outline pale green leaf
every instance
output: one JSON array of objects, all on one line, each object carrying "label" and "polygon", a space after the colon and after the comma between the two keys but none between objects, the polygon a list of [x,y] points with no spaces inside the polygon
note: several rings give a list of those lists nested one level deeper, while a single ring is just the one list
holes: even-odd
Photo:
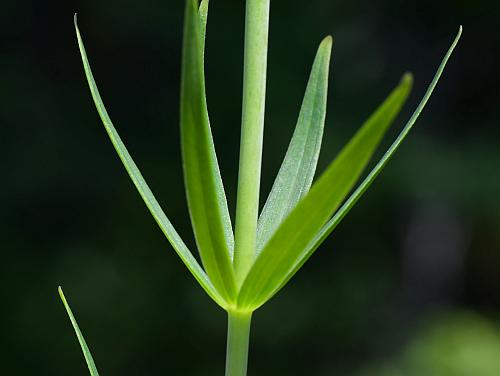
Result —
[{"label": "pale green leaf", "polygon": [[208,19],[209,1],[210,0],[202,0],[199,7],[199,15],[201,23],[202,43],[202,48],[203,52],[205,50],[205,46],[206,32]]},{"label": "pale green leaf", "polygon": [[320,152],[326,115],[329,69],[332,45],[332,37],[327,37],[320,45],[313,65],[296,128],[285,157],[268,198],[259,219],[257,234],[257,252],[260,252],[290,211],[295,207],[298,202],[310,189],[315,173]]},{"label": "pale green leaf", "polygon": [[350,211],[375,180],[392,157],[408,134],[419,117],[431,96],[444,70],[447,63],[460,39],[462,32],[462,27],[460,27],[458,34],[443,59],[436,73],[423,98],[415,111],[397,138],[378,163],[358,187],[350,196],[342,206],[321,230],[305,250],[285,280],[283,286],[302,266],[314,252]]},{"label": "pale green leaf", "polygon": [[114,147],[125,168],[138,191],[152,215],[176,252],[187,267],[202,287],[214,301],[218,303],[221,307],[225,308],[227,304],[213,285],[202,268],[187,247],[163,211],[143,177],[140,171],[127,150],[115,128],[110,118],[104,105],[94,79],[86,53],[75,15],[75,26],[80,50],[85,72],[92,96],[103,124]]},{"label": "pale green leaf", "polygon": [[205,93],[205,86],[203,60],[202,25],[199,14],[196,0],[187,0],[184,34],[181,92],[181,140],[186,190],[191,219],[199,251],[205,268],[213,284],[226,300],[232,300],[236,293],[236,287],[231,257],[233,245],[232,230],[222,183],[215,153],[209,121]]},{"label": "pale green leaf", "polygon": [[255,308],[263,304],[278,292],[293,276],[303,265],[326,238],[330,234],[353,207],[370,186],[383,169],[400,146],[416,122],[431,96],[444,70],[447,63],[459,41],[462,33],[462,27],[460,27],[458,34],[443,59],[438,69],[423,98],[415,111],[397,138],[381,159],[364,180],[345,202],[342,206],[314,238],[298,257],[292,267],[282,280],[281,284],[275,284],[275,288],[271,292],[265,296],[261,296],[259,303],[257,303]]},{"label": "pale green leaf", "polygon": [[[234,246],[234,235],[228,208],[226,195],[222,181],[220,170],[218,164],[212,137],[210,132],[210,146],[209,144],[210,151],[213,155],[214,165],[214,169],[213,173],[216,178],[216,188],[224,229],[224,234],[231,259],[233,258]],[[208,22],[209,0],[202,0],[199,9],[199,18],[201,22],[201,38],[202,42],[201,47],[203,55],[203,66],[204,64],[205,44],[207,24]],[[205,82],[205,76],[204,65],[202,72],[203,76],[202,80],[203,88],[202,92],[205,99],[205,115],[208,122],[208,127],[210,131],[210,127],[208,109],[206,101]]]},{"label": "pale green leaf", "polygon": [[276,288],[282,285],[283,281],[296,263],[301,254],[342,202],[357,181],[382,138],[385,132],[396,116],[406,100],[412,85],[412,79],[410,75],[405,75],[400,84],[342,151],[313,186],[309,192],[289,214],[268,242],[249,273],[242,287],[238,300],[238,306],[244,309],[253,309],[264,303]]},{"label": "pale green leaf", "polygon": [[91,376],[98,376],[99,374],[95,365],[93,358],[86,342],[69,305],[64,295],[63,290],[59,286],[58,291],[61,299],[63,303],[71,322],[77,337],[83,353]]}]

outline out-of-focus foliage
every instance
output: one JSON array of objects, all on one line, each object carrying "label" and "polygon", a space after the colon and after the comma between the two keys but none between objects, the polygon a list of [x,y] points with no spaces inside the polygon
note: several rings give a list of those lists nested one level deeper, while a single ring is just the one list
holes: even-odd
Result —
[{"label": "out-of-focus foliage", "polygon": [[500,327],[495,323],[477,314],[466,312],[447,313],[431,317],[426,324],[419,328],[399,356],[379,367],[369,367],[358,376],[459,376],[463,375],[488,376],[496,375],[500,369]]}]

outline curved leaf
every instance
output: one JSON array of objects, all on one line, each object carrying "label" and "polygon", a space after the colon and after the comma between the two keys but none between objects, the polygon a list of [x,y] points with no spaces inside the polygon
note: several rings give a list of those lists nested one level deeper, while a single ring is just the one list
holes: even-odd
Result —
[{"label": "curved leaf", "polygon": [[259,219],[257,233],[257,252],[259,253],[291,210],[295,207],[299,200],[309,191],[315,174],[321,146],[326,115],[326,111],[328,88],[329,69],[332,46],[332,37],[326,37],[320,45],[313,65],[296,128],[285,157],[268,198]]},{"label": "curved leaf", "polygon": [[199,251],[205,268],[213,284],[225,299],[229,301],[233,299],[236,293],[236,287],[231,258],[233,244],[232,231],[225,196],[215,153],[208,115],[205,92],[203,57],[203,32],[196,0],[187,0],[186,7],[183,52],[181,91],[181,139],[186,191],[191,219]]},{"label": "curved leaf", "polygon": [[238,300],[238,307],[245,309],[253,309],[263,304],[276,289],[280,287],[304,250],[335,211],[355,184],[386,131],[400,110],[407,98],[412,85],[412,79],[410,75],[405,75],[400,85],[396,88],[382,105],[358,132],[313,186],[310,191],[291,212],[266,245],[250,271],[242,287]]},{"label": "curved leaf", "polygon": [[350,211],[375,180],[400,146],[417,120],[432,94],[440,78],[449,59],[460,39],[462,32],[461,25],[458,34],[447,52],[440,65],[422,100],[402,131],[394,142],[381,159],[369,174],[335,214],[333,217],[321,230],[303,253],[298,261],[285,280],[283,286],[302,266],[314,252]]},{"label": "curved leaf", "polygon": [[293,276],[303,265],[326,238],[337,226],[353,207],[370,186],[386,165],[407,136],[422,112],[431,96],[448,62],[462,35],[462,26],[460,26],[459,31],[452,44],[443,59],[423,98],[411,117],[397,138],[381,159],[359,186],[351,195],[333,217],[321,230],[304,250],[297,259],[295,263],[283,279],[280,285],[275,284],[275,289],[266,296],[262,296],[260,302],[256,304],[255,308],[263,304],[278,292]]},{"label": "curved leaf", "polygon": [[77,337],[83,353],[91,376],[99,376],[96,366],[90,351],[82,334],[76,320],[68,303],[64,295],[63,290],[59,286],[58,291],[61,299],[63,303],[71,322]]},{"label": "curved leaf", "polygon": [[176,252],[201,286],[214,301],[222,307],[226,307],[226,302],[215,288],[197,261],[193,256],[163,211],[122,141],[111,120],[103,103],[92,73],[83,42],[77,23],[76,13],[75,16],[75,26],[80,50],[85,72],[92,96],[103,124],[114,147],[125,168],[138,191],[152,215]]}]

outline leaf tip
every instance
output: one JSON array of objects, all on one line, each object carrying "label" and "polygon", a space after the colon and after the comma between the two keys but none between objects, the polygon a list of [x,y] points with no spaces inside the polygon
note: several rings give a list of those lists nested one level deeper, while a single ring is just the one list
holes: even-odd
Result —
[{"label": "leaf tip", "polygon": [[328,35],[328,36],[324,38],[321,44],[323,46],[327,48],[331,49],[333,44],[333,37],[330,35]]},{"label": "leaf tip", "polygon": [[451,47],[450,46],[450,51],[453,51],[456,46],[460,40],[463,32],[463,25],[460,24],[459,27],[459,29],[454,41]]},{"label": "leaf tip", "polygon": [[405,86],[411,86],[413,85],[414,77],[412,73],[411,72],[407,72],[402,76],[401,80],[401,84]]},{"label": "leaf tip", "polygon": [[58,286],[58,293],[60,297],[60,299],[64,302],[66,301],[65,296],[63,290],[61,286]]}]

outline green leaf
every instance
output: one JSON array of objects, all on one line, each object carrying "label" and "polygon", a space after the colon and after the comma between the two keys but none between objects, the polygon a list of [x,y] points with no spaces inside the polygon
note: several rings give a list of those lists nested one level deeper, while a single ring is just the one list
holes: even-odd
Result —
[{"label": "green leaf", "polygon": [[59,286],[58,291],[61,299],[64,305],[70,319],[75,332],[79,342],[87,364],[91,376],[98,376],[99,374],[95,365],[93,358],[84,338],[80,330],[76,320],[68,303],[64,295],[63,290]]},{"label": "green leaf", "polygon": [[202,43],[202,49],[204,52],[205,48],[206,31],[208,19],[209,1],[210,0],[202,0],[200,4],[199,11],[199,15],[201,23]]},{"label": "green leaf", "polygon": [[91,93],[101,119],[112,143],[127,172],[152,215],[176,252],[198,282],[211,298],[224,309],[227,305],[226,302],[215,288],[197,261],[187,247],[163,211],[143,177],[140,171],[127,150],[115,128],[110,118],[104,105],[94,79],[87,57],[85,49],[77,23],[76,13],[75,16],[75,27],[84,68]]},{"label": "green leaf", "polygon": [[246,309],[253,309],[264,303],[276,288],[282,285],[283,281],[293,267],[304,250],[338,207],[355,184],[386,131],[398,113],[406,100],[412,85],[412,79],[410,75],[405,75],[400,85],[396,88],[382,105],[365,124],[331,164],[306,195],[291,212],[266,245],[250,271],[242,287],[237,306]]},{"label": "green leaf", "polygon": [[258,308],[278,292],[295,274],[303,265],[326,238],[336,227],[357,202],[370,186],[383,169],[400,146],[416,122],[431,96],[444,70],[447,63],[458,43],[462,33],[462,27],[460,26],[459,32],[443,59],[438,69],[423,98],[415,111],[397,138],[381,159],[364,180],[345,202],[330,221],[326,224],[297,258],[293,266],[284,277],[280,284],[274,283],[274,289],[269,289],[269,294],[263,294],[254,302],[255,308]]},{"label": "green leaf", "polygon": [[310,189],[315,173],[320,152],[326,115],[329,69],[332,46],[332,37],[326,37],[320,45],[313,65],[296,128],[285,157],[268,198],[259,219],[257,234],[257,252],[259,253],[291,210],[295,207],[298,202]]},{"label": "green leaf", "polygon": [[187,0],[186,7],[183,54],[181,92],[181,139],[185,181],[188,204],[195,236],[204,266],[213,284],[227,301],[231,301],[236,295],[236,287],[231,258],[234,246],[233,242],[232,229],[227,208],[227,204],[215,153],[209,121],[205,92],[205,86],[203,60],[202,24],[197,8],[197,0]]},{"label": "green leaf", "polygon": [[333,217],[321,230],[303,253],[285,280],[283,286],[298,271],[314,252],[350,211],[375,180],[400,146],[416,122],[431,96],[444,70],[447,63],[459,41],[462,33],[462,26],[460,26],[458,34],[443,59],[436,73],[423,98],[415,111],[397,138],[381,159],[359,186],[351,195]]}]

